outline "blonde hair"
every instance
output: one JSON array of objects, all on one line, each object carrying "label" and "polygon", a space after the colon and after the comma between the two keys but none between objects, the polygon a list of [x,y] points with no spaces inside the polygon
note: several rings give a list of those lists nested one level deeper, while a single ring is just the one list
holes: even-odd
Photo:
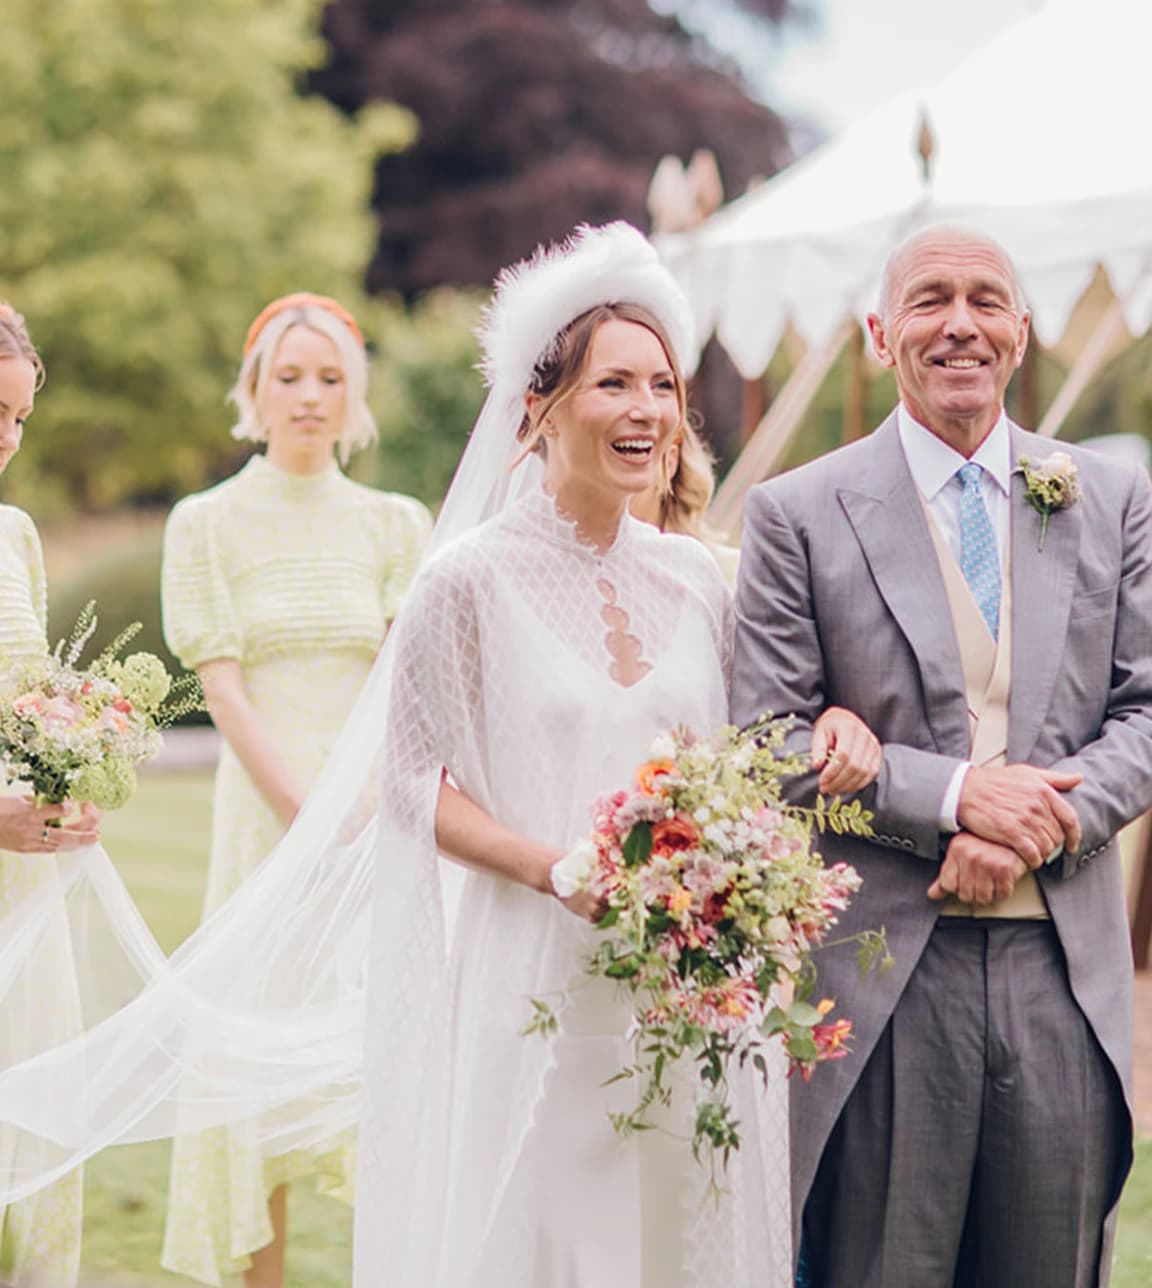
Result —
[{"label": "blonde hair", "polygon": [[30,338],[24,318],[7,303],[0,301],[0,358],[16,357],[25,359],[32,365],[36,373],[35,388],[37,392],[43,385],[46,374],[43,362]]},{"label": "blonde hair", "polygon": [[706,525],[705,516],[715,490],[714,466],[715,457],[690,421],[683,426],[682,435],[672,444],[678,453],[677,466],[664,478],[661,497],[660,527],[662,531],[685,534],[703,539],[712,539],[713,535]]},{"label": "blonde hair", "polygon": [[367,358],[363,346],[345,323],[328,309],[315,306],[288,308],[271,318],[258,332],[244,358],[236,383],[228,396],[239,412],[239,420],[232,430],[233,438],[258,442],[267,441],[268,432],[260,412],[266,393],[274,357],[285,334],[294,326],[304,326],[329,338],[336,348],[344,378],[346,396],[344,421],[338,436],[340,462],[346,465],[351,455],[375,441],[378,435],[376,423],[366,401],[368,375]]},{"label": "blonde hair", "polygon": [[552,410],[573,391],[585,369],[593,337],[601,325],[613,319],[635,323],[652,332],[663,347],[673,378],[679,411],[678,434],[687,429],[687,392],[685,379],[667,330],[651,312],[639,305],[623,302],[599,304],[577,317],[553,339],[535,366],[528,392],[539,395],[540,400],[532,411],[525,412],[516,437],[524,445],[520,459],[534,451],[544,450],[543,423]]}]

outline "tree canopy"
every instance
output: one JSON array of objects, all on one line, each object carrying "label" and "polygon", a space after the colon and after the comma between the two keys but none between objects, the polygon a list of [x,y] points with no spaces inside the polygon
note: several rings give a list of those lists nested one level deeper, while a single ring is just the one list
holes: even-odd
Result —
[{"label": "tree canopy", "polygon": [[[785,128],[776,114],[747,95],[734,68],[670,16],[657,13],[645,0],[332,0],[322,22],[332,52],[327,66],[313,73],[310,83],[347,111],[385,97],[412,109],[421,124],[414,146],[378,160],[374,199],[380,233],[368,276],[370,290],[398,290],[408,296],[442,283],[487,284],[501,266],[523,256],[539,242],[563,236],[578,222],[624,218],[644,226],[646,192],[655,165],[665,153],[687,156],[697,147],[713,148],[730,191],[740,191],[753,176],[771,174],[789,157]],[[787,0],[743,0],[742,7],[778,21],[788,9]]]},{"label": "tree canopy", "polygon": [[7,0],[0,46],[0,82],[5,110],[0,144],[0,293],[24,313],[47,362],[48,380],[4,494],[33,500],[39,514],[55,500],[96,507],[126,499],[167,498],[220,473],[234,454],[224,396],[234,377],[246,326],[265,301],[290,289],[313,289],[340,296],[355,307],[373,235],[368,201],[372,157],[407,142],[414,127],[408,112],[380,107],[356,124],[320,98],[300,98],[297,80],[324,54],[312,0],[257,4],[247,0]]}]

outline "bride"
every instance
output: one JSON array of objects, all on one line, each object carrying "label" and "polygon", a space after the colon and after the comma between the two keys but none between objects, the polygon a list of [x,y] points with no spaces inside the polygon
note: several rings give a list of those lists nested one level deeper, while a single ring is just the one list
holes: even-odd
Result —
[{"label": "bride", "polygon": [[[686,424],[684,366],[692,341],[687,304],[645,240],[626,225],[581,230],[569,244],[503,276],[483,337],[492,392],[480,429],[520,453],[518,500],[441,549],[418,580],[397,629],[384,810],[394,836],[381,853],[405,853],[379,873],[372,938],[356,1245],[356,1285],[416,1284],[446,1288],[656,1288],[785,1285],[791,1274],[785,1082],[781,1060],[766,1091],[752,1073],[735,1090],[745,1143],[728,1167],[721,1201],[707,1197],[707,1173],[691,1158],[687,1077],[665,1131],[617,1137],[607,1114],[627,1108],[632,1083],[603,1084],[629,1062],[628,1008],[607,982],[582,975],[597,911],[588,895],[554,896],[550,868],[589,828],[593,797],[626,784],[656,733],[680,725],[707,731],[725,722],[731,615],[728,593],[711,555],[692,538],[661,534],[628,515],[628,500],[657,483],[668,448]],[[450,966],[444,970],[437,913],[437,851],[471,868],[459,897]],[[559,1033],[545,1041],[523,1037],[531,996],[560,999]],[[867,731],[848,712],[836,712],[823,735],[870,760]],[[843,763],[852,788],[869,775]]]},{"label": "bride", "polygon": [[[680,723],[704,730],[725,722],[731,611],[725,584],[705,548],[688,536],[664,535],[627,515],[628,499],[663,478],[665,449],[685,420],[684,366],[693,354],[689,306],[645,239],[626,224],[588,230],[502,277],[483,335],[490,392],[437,523],[430,557],[319,780],[287,834],[253,877],[166,962],[160,956],[102,850],[92,846],[62,873],[85,993],[85,1035],[0,1074],[0,1204],[29,1195],[103,1147],[244,1121],[267,1157],[311,1146],[360,1121],[355,1288],[782,1288],[791,1281],[784,1070],[732,1087],[743,1142],[714,1201],[685,1141],[689,1075],[665,1130],[620,1140],[607,1121],[633,1087],[601,1084],[628,1060],[627,1013],[618,997],[582,972],[596,910],[579,897],[563,903],[551,892],[550,868],[589,827],[592,798],[624,784],[657,732]],[[813,739],[828,755],[821,790],[851,793],[874,777],[876,743],[853,715],[830,711]],[[38,923],[33,909],[0,925],[0,1000]],[[535,996],[556,1002],[560,1032],[548,1038],[521,1036]]]}]

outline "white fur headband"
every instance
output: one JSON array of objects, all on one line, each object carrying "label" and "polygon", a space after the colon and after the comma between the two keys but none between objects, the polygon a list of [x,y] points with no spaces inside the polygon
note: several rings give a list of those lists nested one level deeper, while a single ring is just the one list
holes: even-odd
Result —
[{"label": "white fur headband", "polygon": [[560,332],[578,317],[599,304],[632,303],[649,310],[665,327],[681,367],[687,372],[694,364],[694,322],[689,301],[648,240],[633,226],[621,221],[598,227],[580,226],[570,238],[557,246],[540,249],[529,259],[504,270],[497,279],[494,296],[484,315],[479,332],[483,356],[481,368],[490,386],[518,396],[529,388],[535,369],[554,344]]}]

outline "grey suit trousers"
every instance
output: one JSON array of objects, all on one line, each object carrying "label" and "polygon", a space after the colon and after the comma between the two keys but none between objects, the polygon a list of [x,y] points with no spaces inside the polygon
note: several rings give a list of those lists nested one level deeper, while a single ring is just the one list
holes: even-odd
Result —
[{"label": "grey suit trousers", "polygon": [[1106,1282],[1109,1254],[1100,1231],[1120,1188],[1129,1130],[1120,1082],[1070,993],[1063,954],[1051,922],[941,918],[830,1138],[805,1209],[804,1228],[812,1288],[1096,1288]]}]

